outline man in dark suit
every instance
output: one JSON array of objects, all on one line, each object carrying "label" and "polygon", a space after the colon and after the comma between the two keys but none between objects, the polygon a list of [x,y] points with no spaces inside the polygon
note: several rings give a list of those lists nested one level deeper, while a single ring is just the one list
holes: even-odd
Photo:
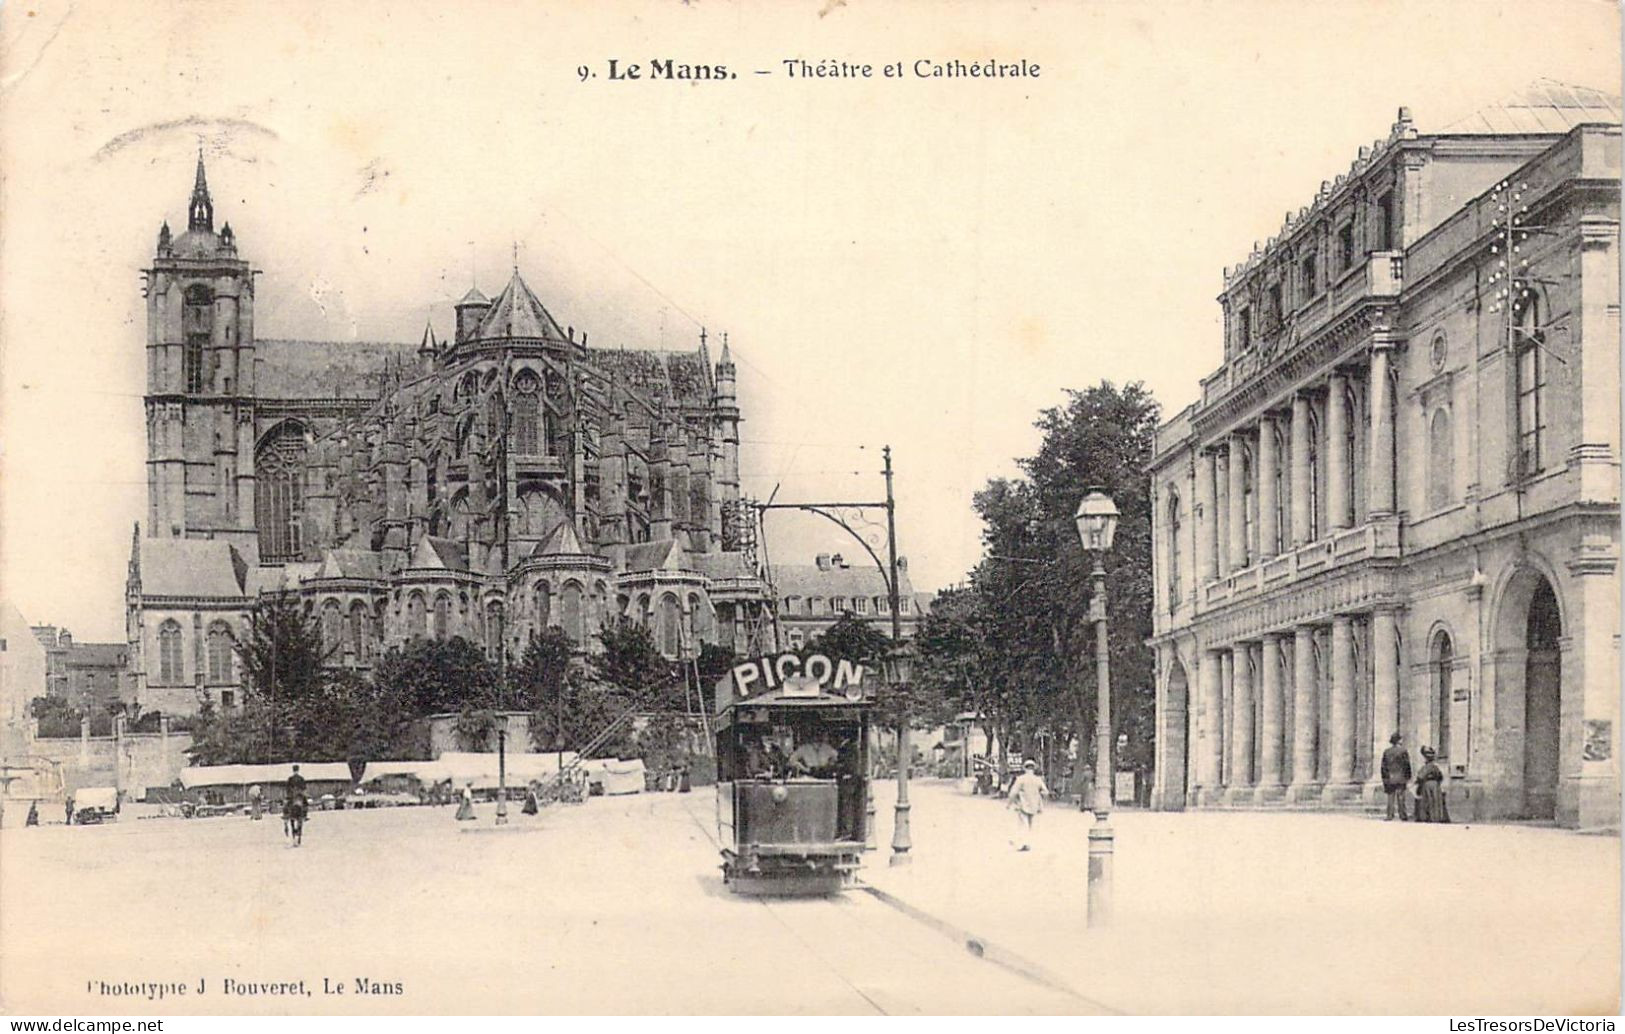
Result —
[{"label": "man in dark suit", "polygon": [[1407,750],[1402,744],[1402,735],[1396,731],[1390,738],[1391,746],[1384,751],[1381,761],[1381,776],[1387,796],[1387,806],[1386,821],[1394,819],[1396,807],[1401,821],[1408,821],[1406,797],[1407,788],[1412,775],[1411,761]]}]

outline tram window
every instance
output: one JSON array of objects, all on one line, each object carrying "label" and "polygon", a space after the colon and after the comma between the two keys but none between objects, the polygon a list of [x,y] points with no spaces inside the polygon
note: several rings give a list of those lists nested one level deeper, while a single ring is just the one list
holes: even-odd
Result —
[{"label": "tram window", "polygon": [[753,778],[777,780],[805,778],[820,779],[837,779],[856,770],[858,759],[856,727],[819,721],[754,727],[736,726],[738,749],[734,774],[736,778],[746,779]]}]

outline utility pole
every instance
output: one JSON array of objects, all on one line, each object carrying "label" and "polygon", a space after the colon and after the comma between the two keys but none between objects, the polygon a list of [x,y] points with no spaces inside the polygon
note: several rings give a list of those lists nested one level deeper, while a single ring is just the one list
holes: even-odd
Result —
[{"label": "utility pole", "polygon": [[[910,739],[911,710],[908,699],[909,687],[899,686],[904,691],[898,721],[898,755],[897,768],[898,794],[895,808],[893,850],[889,863],[894,866],[910,864],[911,860],[910,804],[908,797],[908,781],[912,758]],[[891,449],[888,445],[883,448],[888,543],[889,579],[888,589],[893,650],[901,648],[901,628],[899,578],[895,526],[895,505]]]}]

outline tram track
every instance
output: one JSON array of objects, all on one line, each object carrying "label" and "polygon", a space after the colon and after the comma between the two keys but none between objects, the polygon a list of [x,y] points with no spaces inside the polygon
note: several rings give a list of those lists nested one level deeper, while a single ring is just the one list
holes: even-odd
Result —
[{"label": "tram track", "polygon": [[[1040,1001],[1047,1000],[1055,1011],[1117,1012],[1039,974],[1038,968],[1025,962],[975,950],[976,941],[944,932],[940,923],[926,920],[859,887],[852,894],[829,898],[748,899],[761,909],[832,976],[879,1015],[939,1013],[957,1011],[935,1001],[920,1001],[920,994],[932,995],[932,988],[912,985],[886,986],[888,980],[896,981],[915,966],[930,973],[962,967],[1017,977],[1022,984],[1041,990]],[[721,851],[715,833],[691,806],[682,809],[714,850]],[[832,957],[824,945],[843,945],[842,954]]]}]

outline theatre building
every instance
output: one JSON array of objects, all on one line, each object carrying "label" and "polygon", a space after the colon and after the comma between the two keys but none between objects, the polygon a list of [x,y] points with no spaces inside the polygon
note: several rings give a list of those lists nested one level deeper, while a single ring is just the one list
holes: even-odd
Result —
[{"label": "theatre building", "polygon": [[1419,133],[1405,108],[1387,137],[1371,146],[1223,279],[1223,365],[1201,381],[1200,397],[1159,429],[1153,465],[1158,722],[1154,802],[1159,808],[1368,808],[1381,803],[1380,756],[1397,730],[1420,768],[1420,747],[1436,748],[1455,820],[1537,819],[1586,828],[1618,824],[1620,369],[1619,282],[1620,119],[1618,98],[1544,81],[1442,133]]}]

